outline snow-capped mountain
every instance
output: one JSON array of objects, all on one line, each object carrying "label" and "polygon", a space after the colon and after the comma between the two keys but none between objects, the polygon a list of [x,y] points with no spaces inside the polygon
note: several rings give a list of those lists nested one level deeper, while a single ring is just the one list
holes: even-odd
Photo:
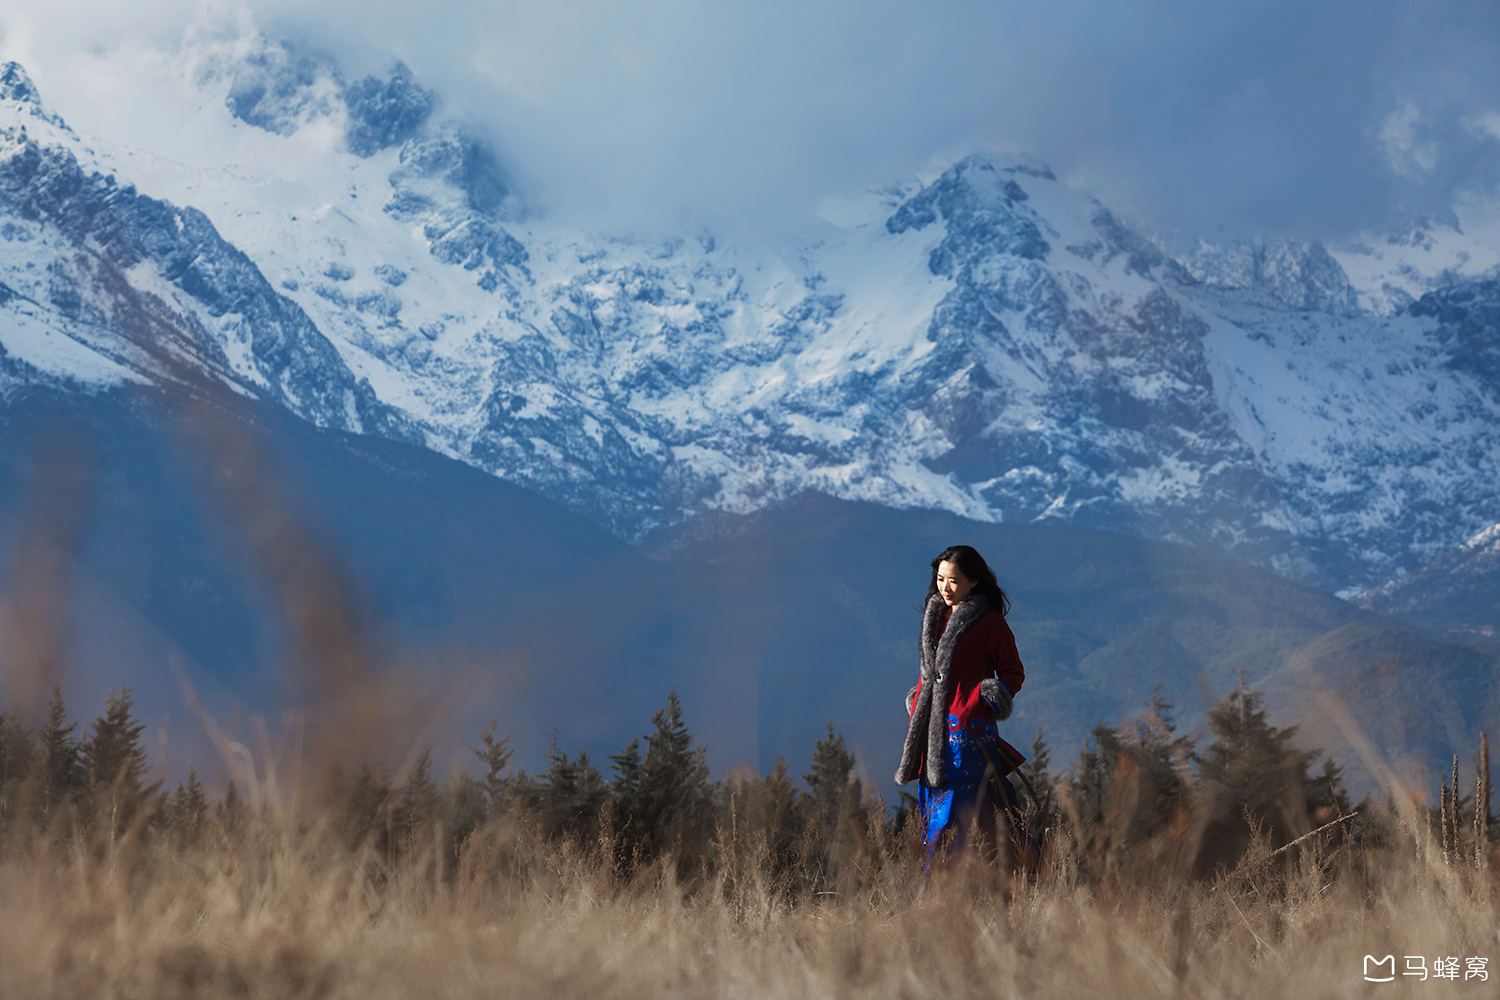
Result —
[{"label": "snow-capped mountain", "polygon": [[[90,140],[48,112],[21,67],[9,64],[0,78],[0,369],[9,385],[52,379],[85,388],[166,378],[185,360],[323,426],[414,441],[557,499],[632,538],[707,510],[747,512],[810,490],[897,507],[936,507],[983,520],[1058,520],[1212,547],[1334,589],[1359,589],[1419,564],[1494,520],[1500,510],[1500,370],[1496,364],[1496,281],[1419,273],[1420,247],[1399,254],[1289,242],[1201,250],[1179,262],[1038,163],[1023,157],[969,156],[933,175],[825,204],[807,231],[779,243],[729,244],[700,229],[652,239],[581,231],[529,208],[491,147],[399,65],[384,76],[348,81],[330,58],[260,38],[196,55],[184,76],[203,98],[193,126],[223,137],[230,154],[206,166]],[[1410,301],[1391,297],[1390,267],[1403,268]],[[1453,256],[1430,229],[1430,260]],[[1349,260],[1377,261],[1350,281]]]}]

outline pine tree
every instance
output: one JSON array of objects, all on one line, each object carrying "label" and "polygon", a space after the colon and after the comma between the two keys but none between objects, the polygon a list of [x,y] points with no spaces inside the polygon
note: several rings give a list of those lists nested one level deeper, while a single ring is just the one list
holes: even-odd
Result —
[{"label": "pine tree", "polygon": [[547,752],[549,769],[539,782],[538,801],[545,828],[550,835],[577,835],[591,839],[597,834],[600,811],[609,796],[609,791],[598,769],[593,766],[586,751],[580,751],[576,760],[571,760],[566,752],[560,748],[555,733]]},{"label": "pine tree", "polygon": [[1283,838],[1306,824],[1307,811],[1308,769],[1317,755],[1294,746],[1295,727],[1283,729],[1270,725],[1259,693],[1239,685],[1207,713],[1208,726],[1215,738],[1205,749],[1199,776],[1214,785],[1226,811],[1233,816],[1247,811],[1270,824],[1276,838]]},{"label": "pine tree", "polygon": [[66,710],[59,684],[54,686],[49,702],[46,719],[38,738],[41,773],[41,813],[47,815],[60,804],[76,800],[82,793],[87,783],[80,745],[74,734],[77,724],[66,722]]},{"label": "pine tree", "polygon": [[1067,785],[1069,803],[1077,824],[1075,832],[1087,858],[1106,866],[1129,864],[1136,856],[1135,850],[1167,830],[1171,821],[1186,807],[1190,791],[1190,765],[1197,759],[1193,740],[1177,735],[1169,703],[1154,693],[1144,713],[1114,730],[1100,722],[1093,730],[1091,743],[1086,743]]},{"label": "pine tree", "polygon": [[832,827],[851,812],[851,789],[856,803],[859,787],[857,780],[851,781],[855,762],[853,754],[848,751],[842,735],[835,732],[831,721],[827,724],[826,735],[816,742],[808,771],[803,777],[810,809],[823,819],[825,826]]},{"label": "pine tree", "polygon": [[641,794],[642,758],[639,738],[634,738],[625,748],[609,757],[615,772],[607,791],[620,863],[628,862],[636,851],[644,849],[646,842]]},{"label": "pine tree", "polygon": [[35,758],[35,749],[30,731],[13,709],[0,712],[0,787],[21,784],[28,778]]},{"label": "pine tree", "polygon": [[1124,807],[1134,786],[1131,780],[1136,766],[1127,756],[1125,743],[1120,732],[1107,726],[1101,721],[1091,730],[1091,738],[1080,751],[1077,763],[1066,779],[1066,804],[1072,830],[1077,843],[1079,865],[1084,868],[1108,867],[1128,860],[1128,819]]},{"label": "pine tree", "polygon": [[674,689],[669,696],[668,705],[652,715],[653,730],[646,738],[646,750],[640,766],[636,795],[643,844],[652,855],[673,849],[691,853],[704,845],[711,820],[711,794],[703,748],[697,746],[683,719],[680,702]]},{"label": "pine tree", "polygon": [[370,846],[378,856],[388,859],[394,858],[393,826],[394,796],[388,774],[384,768],[377,768],[367,763],[361,766],[345,792],[341,795],[340,812],[341,825],[350,846]]},{"label": "pine tree", "polygon": [[453,871],[461,857],[463,845],[472,834],[486,823],[490,815],[489,799],[482,783],[464,769],[446,781],[440,791],[441,813],[443,817],[447,855],[446,870]]},{"label": "pine tree", "polygon": [[[1021,765],[1019,772],[1026,780],[1020,784],[1027,788],[1025,810],[1032,834],[1040,841],[1047,835],[1048,831],[1055,829],[1058,808],[1053,778],[1050,770],[1051,752],[1039,727],[1032,744],[1029,758]],[[1035,799],[1030,798],[1031,792],[1035,793]]]},{"label": "pine tree", "polygon": [[24,799],[23,790],[31,776],[35,765],[36,750],[29,730],[14,710],[0,711],[0,830],[6,829],[20,812]]},{"label": "pine tree", "polygon": [[172,795],[166,811],[173,838],[179,847],[194,845],[199,842],[208,812],[207,798],[203,786],[199,780],[194,767],[191,763],[187,783],[179,783]]},{"label": "pine tree", "polygon": [[401,789],[396,801],[395,825],[400,834],[398,849],[405,851],[416,846],[423,832],[437,820],[438,804],[438,789],[431,776],[431,748],[426,748],[413,765]]},{"label": "pine tree", "polygon": [[1151,697],[1147,710],[1128,727],[1124,750],[1141,769],[1141,793],[1137,802],[1130,835],[1133,841],[1140,842],[1161,832],[1178,812],[1186,808],[1190,792],[1190,767],[1197,759],[1194,743],[1190,738],[1177,735],[1172,716],[1172,705],[1161,697],[1158,689]]},{"label": "pine tree", "polygon": [[1274,846],[1284,844],[1314,827],[1320,808],[1351,809],[1337,767],[1328,762],[1320,779],[1314,779],[1308,770],[1318,754],[1295,746],[1296,727],[1278,728],[1269,722],[1259,693],[1247,688],[1243,681],[1205,715],[1214,740],[1204,749],[1199,769],[1200,786],[1206,798],[1211,816],[1194,869],[1202,875],[1216,867],[1232,865],[1251,840],[1250,821],[1259,825]]},{"label": "pine tree", "polygon": [[642,761],[639,738],[634,738],[626,747],[609,758],[616,773],[610,784],[611,796],[624,801],[633,801],[638,792],[641,773]]},{"label": "pine tree", "polygon": [[1320,826],[1342,815],[1348,815],[1354,808],[1345,786],[1343,769],[1330,757],[1324,757],[1320,772],[1307,778],[1306,799],[1308,810]]},{"label": "pine tree", "polygon": [[1097,829],[1105,823],[1111,789],[1113,789],[1124,747],[1118,733],[1100,721],[1091,732],[1091,741],[1086,741],[1067,786],[1079,823],[1086,828]]},{"label": "pine tree", "polygon": [[491,816],[497,816],[503,811],[506,800],[511,790],[514,777],[511,767],[512,752],[509,746],[509,737],[495,739],[496,720],[492,718],[481,734],[481,747],[471,749],[484,768],[480,783],[486,795]]},{"label": "pine tree", "polygon": [[820,828],[825,844],[832,850],[845,838],[841,834],[852,824],[862,825],[865,818],[862,806],[863,790],[861,783],[854,777],[855,757],[847,748],[841,734],[836,733],[830,720],[824,737],[816,742],[808,771],[802,778],[807,791],[807,807]]},{"label": "pine tree", "polygon": [[917,821],[919,814],[918,806],[919,802],[916,796],[904,790],[897,789],[897,804],[892,817],[892,829],[896,831],[906,830],[908,823]]},{"label": "pine tree", "polygon": [[791,849],[799,827],[803,803],[796,790],[784,759],[778,756],[772,769],[759,781],[763,824],[772,860],[772,872],[777,873],[793,861]]},{"label": "pine tree", "polygon": [[791,889],[795,874],[806,874],[799,848],[807,827],[804,808],[807,796],[800,794],[783,758],[778,756],[772,769],[763,776],[748,764],[731,770],[720,787],[721,832],[728,862],[720,874],[731,888],[744,887],[756,893],[764,892],[768,884],[755,875],[770,876],[769,886]]},{"label": "pine tree", "polygon": [[246,810],[245,804],[239,793],[236,783],[232,779],[226,787],[223,799],[215,806],[215,819],[221,830],[232,835],[239,831],[242,827]]},{"label": "pine tree", "polygon": [[855,758],[848,750],[842,736],[836,733],[830,720],[825,736],[815,744],[809,770],[802,778],[808,792],[805,802],[821,846],[812,874],[814,878],[828,877],[837,872],[851,854],[855,839],[863,828],[867,818],[863,805],[863,787],[854,774]]},{"label": "pine tree", "polygon": [[130,824],[147,801],[154,796],[159,782],[148,789],[142,782],[147,770],[147,757],[139,739],[145,727],[132,716],[133,702],[129,690],[122,688],[118,695],[113,694],[106,700],[106,715],[95,718],[91,733],[81,748],[89,784],[95,820],[106,822],[111,835],[118,834]]}]

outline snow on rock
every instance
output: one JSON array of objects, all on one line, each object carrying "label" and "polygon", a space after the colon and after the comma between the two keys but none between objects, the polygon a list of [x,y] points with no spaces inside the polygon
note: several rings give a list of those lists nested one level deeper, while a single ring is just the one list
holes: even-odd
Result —
[{"label": "snow on rock", "polygon": [[1357,290],[1361,308],[1383,316],[1403,311],[1426,293],[1473,280],[1500,276],[1500,201],[1471,198],[1461,199],[1452,212],[1440,217],[1421,217],[1403,230],[1385,234],[1365,234],[1331,250]]},{"label": "snow on rock", "polygon": [[331,58],[256,36],[191,55],[184,79],[207,96],[182,133],[200,137],[197,160],[80,140],[56,119],[38,116],[39,99],[19,69],[0,71],[0,359],[88,384],[162,376],[153,352],[168,350],[322,425],[412,440],[549,495],[633,538],[709,509],[747,512],[808,490],[895,506],[941,508],[983,520],[1055,519],[1215,548],[1333,588],[1358,588],[1419,564],[1497,516],[1495,291],[1481,282],[1418,289],[1401,309],[1374,310],[1367,279],[1349,280],[1349,251],[1286,241],[1201,250],[1178,261],[1031,158],[974,154],[925,180],[823,201],[807,233],[781,242],[726,244],[699,230],[634,237],[582,231],[528,208],[484,134],[450,117],[403,66],[350,83]]},{"label": "snow on rock", "polygon": [[1341,315],[1352,315],[1358,312],[1358,294],[1338,260],[1319,242],[1304,243],[1282,239],[1248,244],[1242,243],[1219,246],[1204,243],[1183,262],[1189,273],[1200,282],[1213,289],[1237,291],[1246,302],[1299,311],[1318,311]]}]

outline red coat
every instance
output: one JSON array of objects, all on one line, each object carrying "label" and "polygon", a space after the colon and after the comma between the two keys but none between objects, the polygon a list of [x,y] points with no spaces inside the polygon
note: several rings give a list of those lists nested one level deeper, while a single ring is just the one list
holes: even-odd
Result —
[{"label": "red coat", "polygon": [[[1015,637],[1004,616],[994,609],[989,609],[970,625],[960,638],[952,657],[951,701],[945,707],[948,715],[957,717],[957,726],[964,727],[975,714],[991,722],[995,721],[994,714],[988,703],[980,696],[979,683],[985,678],[997,675],[1013,696],[1020,692],[1025,677],[1024,668],[1018,653]],[[944,631],[952,612],[945,610],[942,620]],[[920,697],[921,680],[919,675],[918,699],[913,701],[914,707]]]},{"label": "red coat", "polygon": [[[959,631],[949,636],[950,612],[934,594],[925,608],[920,647],[922,664],[917,687],[911,693],[907,734],[894,779],[899,785],[920,777],[933,788],[945,783],[948,769],[946,760],[951,734],[969,732],[977,736],[986,731],[996,739],[994,710],[982,694],[982,683],[993,676],[1003,684],[1013,698],[1024,682],[1024,672],[1012,633],[1002,614],[981,602],[984,598],[973,594],[958,606]],[[1003,741],[999,741],[1003,766],[1012,769],[1026,758]]]}]

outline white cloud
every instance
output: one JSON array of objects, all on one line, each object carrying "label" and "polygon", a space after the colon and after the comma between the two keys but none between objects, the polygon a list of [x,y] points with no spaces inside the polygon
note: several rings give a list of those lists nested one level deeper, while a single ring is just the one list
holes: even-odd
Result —
[{"label": "white cloud", "polygon": [[1380,131],[1380,138],[1392,171],[1406,179],[1420,181],[1434,173],[1438,166],[1439,148],[1436,142],[1418,140],[1417,127],[1421,120],[1421,111],[1414,102],[1408,102],[1387,116]]},{"label": "white cloud", "polygon": [[[806,217],[823,197],[901,176],[941,153],[981,145],[1031,151],[1127,214],[1193,233],[1228,228],[1326,233],[1368,228],[1494,182],[1475,142],[1492,142],[1500,74],[1492,49],[1500,33],[1500,6],[1478,0],[1399,0],[1381,5],[1335,0],[1309,8],[1298,0],[1056,0],[1048,5],[1019,0],[652,0],[428,0],[251,0],[247,3],[140,0],[128,5],[92,0],[12,0],[0,13],[0,54],[26,63],[49,103],[84,131],[113,129],[167,144],[192,97],[181,92],[182,46],[231,45],[250,21],[269,32],[291,32],[334,52],[352,75],[379,70],[392,52],[444,95],[450,109],[482,119],[533,193],[554,205],[608,211],[621,220],[678,220],[685,214],[753,221]],[[1449,127],[1434,94],[1453,94],[1469,127]]]},{"label": "white cloud", "polygon": [[1478,137],[1487,137],[1491,139],[1500,140],[1500,111],[1486,110],[1470,117],[1465,123],[1466,128],[1474,135]]}]

